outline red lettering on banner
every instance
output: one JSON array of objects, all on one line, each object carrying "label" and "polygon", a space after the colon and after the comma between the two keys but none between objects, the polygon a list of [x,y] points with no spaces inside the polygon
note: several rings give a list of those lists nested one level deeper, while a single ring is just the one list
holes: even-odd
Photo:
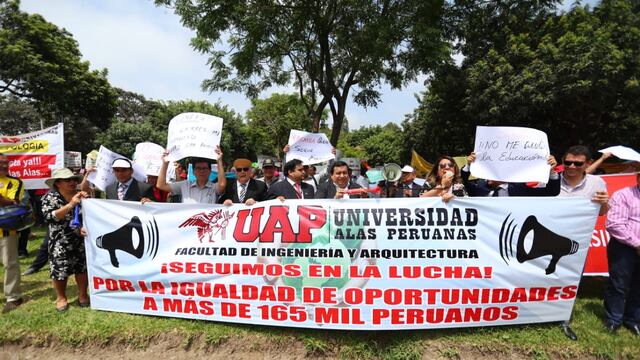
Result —
[{"label": "red lettering on banner", "polygon": [[191,299],[181,300],[183,299],[173,299],[163,298],[163,311],[167,312],[180,313],[192,314],[201,315],[214,315],[213,302],[206,300],[198,301]]},{"label": "red lettering on banner", "polygon": [[[234,231],[234,238],[239,242],[251,242],[255,241],[258,237],[260,233],[260,220],[264,211],[264,207],[256,207],[256,208],[244,210],[239,210],[237,213],[237,217],[238,217]],[[248,232],[244,231],[246,219],[251,216],[250,226]]]},{"label": "red lettering on banner", "polygon": [[342,266],[338,265],[332,265],[312,264],[308,264],[308,277],[333,278],[340,278],[342,275]]},{"label": "red lettering on banner", "polygon": [[377,266],[373,265],[367,265],[360,269],[360,267],[355,265],[349,266],[350,278],[382,278],[381,272]]},{"label": "red lettering on banner", "polygon": [[273,242],[275,233],[281,233],[281,241],[286,243],[295,242],[295,234],[289,221],[288,214],[289,206],[270,206],[270,215],[260,236],[260,242]]},{"label": "red lettering on banner", "polygon": [[93,276],[93,286],[96,290],[102,287],[109,291],[123,291],[134,292],[135,290],[131,281],[122,279],[118,280],[108,278],[104,279],[99,277]]},{"label": "red lettering on banner", "polygon": [[518,316],[518,306],[507,306],[503,308],[491,306],[489,307],[461,308],[440,308],[418,309],[395,309],[377,308],[372,310],[372,324],[379,325],[386,321],[392,325],[428,324],[450,323],[494,322],[499,320],[506,321],[515,320]]},{"label": "red lettering on banner", "polygon": [[251,318],[250,313],[250,308],[249,304],[243,303],[238,304],[226,302],[220,302],[220,313],[222,317],[228,317]]},{"label": "red lettering on banner", "polygon": [[157,304],[154,298],[150,297],[145,297],[144,300],[143,306],[143,310],[150,310],[157,311],[157,309],[158,311]]},{"label": "red lettering on banner", "polygon": [[23,155],[9,155],[7,156],[10,162],[9,173],[24,180],[29,179],[45,178],[51,176],[51,171],[50,167],[56,164],[56,154],[37,155],[25,154]]},{"label": "red lettering on banner", "polygon": [[148,285],[143,281],[141,279],[138,283],[138,284],[140,288],[143,293],[163,294],[165,293],[163,284],[161,282],[155,281],[150,282],[150,287],[146,286]]},{"label": "red lettering on banner", "polygon": [[315,315],[315,321],[320,324],[355,324],[362,325],[366,323],[361,318],[361,309],[357,308],[343,307],[332,307],[328,308],[324,307],[317,307],[314,309]]},{"label": "red lettering on banner", "polygon": [[314,229],[320,229],[326,224],[326,212],[321,206],[298,206],[299,222],[299,234],[296,242],[307,243],[312,241],[311,230]]},{"label": "red lettering on banner", "polygon": [[337,304],[337,288],[332,288],[302,287],[302,299],[303,303],[312,303],[333,304]]},{"label": "red lettering on banner", "polygon": [[21,140],[21,138],[17,137],[0,137],[0,142],[5,143],[13,143],[15,144],[20,142]]}]

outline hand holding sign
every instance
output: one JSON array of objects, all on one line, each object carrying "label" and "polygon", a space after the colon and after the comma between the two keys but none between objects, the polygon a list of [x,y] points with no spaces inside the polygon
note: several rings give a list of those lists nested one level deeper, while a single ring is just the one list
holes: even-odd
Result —
[{"label": "hand holding sign", "polygon": [[474,152],[475,160],[470,164],[471,175],[480,178],[509,182],[548,182],[550,167],[548,162],[549,150],[547,135],[543,132],[535,129],[518,127],[493,127],[477,126]]},{"label": "hand holding sign", "polygon": [[289,140],[288,142],[285,160],[288,161],[294,159],[298,159],[302,161],[304,165],[310,165],[324,162],[335,158],[335,150],[330,143],[325,133],[312,133],[296,130],[291,130]]},{"label": "hand holding sign", "polygon": [[216,154],[215,149],[220,143],[223,123],[223,119],[218,117],[199,113],[182,113],[173,118],[170,122],[168,132],[167,148],[169,160],[176,161],[186,157],[199,157],[212,159],[216,159]]}]

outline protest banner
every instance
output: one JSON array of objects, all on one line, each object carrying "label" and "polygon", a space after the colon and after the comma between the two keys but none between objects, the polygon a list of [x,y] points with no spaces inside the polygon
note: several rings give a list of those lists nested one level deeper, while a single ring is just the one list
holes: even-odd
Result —
[{"label": "protest banner", "polygon": [[[589,276],[608,276],[608,269],[607,246],[610,240],[609,234],[605,227],[606,219],[606,215],[598,217],[592,236],[584,270],[584,275]],[[610,197],[617,191],[625,187],[636,185],[637,183],[635,174],[615,174],[611,175],[602,175],[601,177],[605,182],[607,186],[607,190]]]},{"label": "protest banner", "polygon": [[285,161],[287,162],[293,159],[298,159],[302,161],[304,165],[310,165],[324,162],[336,158],[332,151],[333,148],[325,133],[312,133],[296,130],[291,130],[288,142],[290,149],[286,154]]},{"label": "protest banner", "polygon": [[548,182],[550,167],[547,163],[547,159],[550,153],[548,143],[547,135],[543,132],[535,129],[519,127],[495,127],[477,126],[474,148],[476,159],[470,166],[471,174],[478,178],[510,182]]},{"label": "protest banner", "polygon": [[163,160],[162,160],[164,149],[163,147],[157,144],[149,142],[144,142],[136,145],[135,151],[133,157],[133,161],[142,167],[145,171],[146,175],[158,176]]},{"label": "protest banner", "polygon": [[198,113],[183,113],[174,117],[170,122],[168,129],[167,148],[169,160],[176,161],[188,157],[199,157],[213,159],[218,159],[215,150],[220,143],[223,124],[223,119],[210,115]]},{"label": "protest banner", "polygon": [[508,325],[568,320],[571,313],[598,209],[588,198],[458,198],[447,204],[435,198],[404,198],[382,201],[378,199],[274,201],[263,202],[250,207],[240,204],[228,206],[197,204],[136,203],[91,199],[83,201],[83,216],[88,235],[85,239],[92,309],[229,322],[327,329],[381,330]]},{"label": "protest banner", "polygon": [[[116,181],[116,178],[111,167],[114,160],[120,158],[128,158],[112,151],[101,145],[99,149],[96,161],[96,171],[89,174],[87,179],[99,189],[105,191],[107,186]],[[133,169],[134,171],[133,176],[137,181],[144,182],[146,181],[145,169],[136,163],[132,162]]]},{"label": "protest banner", "polygon": [[55,126],[26,134],[11,136],[0,135],[0,152],[6,155],[9,160],[9,175],[19,178],[24,181],[25,189],[46,189],[49,187],[44,183],[51,175],[51,169],[64,168],[64,143],[63,124],[60,123]]},{"label": "protest banner", "polygon": [[82,156],[81,152],[73,151],[64,151],[64,167],[71,168],[81,168],[82,166]]}]

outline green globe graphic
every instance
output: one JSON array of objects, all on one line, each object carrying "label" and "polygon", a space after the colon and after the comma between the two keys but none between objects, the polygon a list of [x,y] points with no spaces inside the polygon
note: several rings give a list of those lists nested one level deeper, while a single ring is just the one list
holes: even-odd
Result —
[{"label": "green globe graphic", "polygon": [[[348,249],[360,249],[363,240],[355,240],[335,239],[336,232],[339,230],[344,234],[348,232],[355,233],[359,230],[360,226],[334,226],[331,219],[320,229],[315,232],[310,243],[303,244],[299,243],[293,244],[288,247],[293,248],[305,248],[332,249],[335,253],[338,249],[342,251],[342,256],[304,258],[296,257],[285,257],[279,260],[283,265],[292,264],[299,265],[303,275],[296,277],[291,277],[283,276],[282,280],[284,284],[295,288],[299,299],[301,296],[303,287],[330,287],[340,289],[346,285],[350,279],[349,276],[349,266],[354,265],[357,258],[357,252],[355,258],[352,259],[349,254]],[[340,276],[322,277],[313,277],[309,276],[309,266],[314,264],[325,266],[339,266],[341,270]]]}]

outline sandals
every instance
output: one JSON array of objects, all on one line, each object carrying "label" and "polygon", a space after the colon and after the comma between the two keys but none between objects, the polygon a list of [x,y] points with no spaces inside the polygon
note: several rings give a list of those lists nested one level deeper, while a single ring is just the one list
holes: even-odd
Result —
[{"label": "sandals", "polygon": [[55,305],[56,303],[56,311],[59,312],[64,312],[68,310],[69,306],[67,300],[56,300]]},{"label": "sandals", "polygon": [[90,301],[88,300],[85,302],[81,302],[79,299],[78,301],[78,306],[81,308],[86,308],[90,307]]}]

